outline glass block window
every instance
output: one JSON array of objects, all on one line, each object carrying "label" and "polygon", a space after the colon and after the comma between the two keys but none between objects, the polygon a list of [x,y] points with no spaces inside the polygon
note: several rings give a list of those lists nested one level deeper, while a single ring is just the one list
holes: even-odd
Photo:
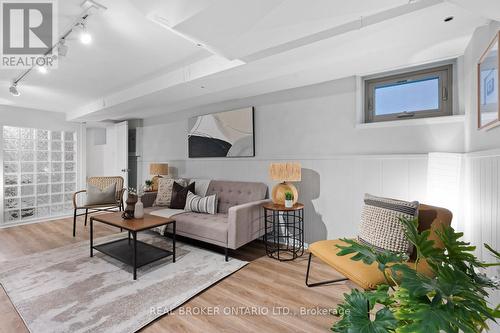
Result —
[{"label": "glass block window", "polygon": [[72,194],[76,189],[77,172],[76,167],[76,133],[68,131],[51,131],[40,129],[24,128],[4,126],[2,133],[3,146],[4,200],[4,223],[14,223],[32,219],[58,216],[69,213],[72,208]]}]

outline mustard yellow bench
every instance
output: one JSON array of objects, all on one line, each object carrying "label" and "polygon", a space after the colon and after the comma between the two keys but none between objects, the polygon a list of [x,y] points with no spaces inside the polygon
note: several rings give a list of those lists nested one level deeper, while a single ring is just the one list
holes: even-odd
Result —
[{"label": "mustard yellow bench", "polygon": [[[348,244],[340,240],[324,240],[313,243],[309,247],[309,256],[305,282],[308,287],[313,287],[347,280],[351,280],[362,288],[366,290],[376,289],[378,285],[386,283],[384,276],[377,267],[377,263],[367,265],[360,261],[354,261],[350,258],[356,254],[341,256],[336,256],[340,250],[335,245],[340,245],[347,246]],[[451,225],[452,214],[448,209],[421,204],[419,207],[419,226],[418,228],[420,232],[431,228],[431,232],[429,239],[435,240],[435,246],[442,247],[443,245],[437,236],[435,231],[447,226]],[[312,254],[346,277],[339,279],[312,283],[308,282],[311,268],[311,262]],[[430,276],[432,273],[425,261],[420,261],[418,265],[418,271]],[[406,264],[414,266],[414,254]]]}]

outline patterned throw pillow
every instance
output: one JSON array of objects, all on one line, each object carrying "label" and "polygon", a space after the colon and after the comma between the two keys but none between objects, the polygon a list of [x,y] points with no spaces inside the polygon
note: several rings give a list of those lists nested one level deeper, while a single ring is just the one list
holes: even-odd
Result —
[{"label": "patterned throw pillow", "polygon": [[188,192],[186,203],[184,210],[189,211],[200,213],[215,214],[217,213],[217,195],[215,194],[205,197],[203,197],[196,195],[191,192]]},{"label": "patterned throw pillow", "polygon": [[171,203],[172,194],[172,190],[174,181],[183,186],[187,186],[187,181],[183,179],[161,178],[160,177],[158,187],[158,191],[154,206],[158,206],[169,207]]},{"label": "patterned throw pillow", "polygon": [[411,254],[413,247],[404,234],[404,227],[398,218],[405,218],[412,219],[417,217],[419,204],[417,201],[411,202],[373,196],[368,194],[365,194],[360,233],[357,239],[362,243],[372,246],[379,251],[388,250],[393,252]]}]

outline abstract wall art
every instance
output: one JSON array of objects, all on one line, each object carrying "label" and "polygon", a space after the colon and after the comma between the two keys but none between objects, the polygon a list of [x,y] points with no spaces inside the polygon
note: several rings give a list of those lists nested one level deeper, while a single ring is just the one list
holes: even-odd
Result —
[{"label": "abstract wall art", "polygon": [[211,157],[251,157],[255,156],[254,132],[254,111],[253,107],[249,107],[241,109],[216,113],[194,117],[189,119],[188,126],[188,149],[190,158]]}]

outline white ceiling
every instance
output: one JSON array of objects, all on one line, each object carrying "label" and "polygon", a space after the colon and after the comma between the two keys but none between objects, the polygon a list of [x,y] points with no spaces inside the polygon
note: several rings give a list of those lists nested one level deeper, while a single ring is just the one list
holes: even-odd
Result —
[{"label": "white ceiling", "polygon": [[[476,10],[465,0],[423,0],[410,2],[406,0],[178,0],[100,0],[108,9],[91,17],[88,26],[93,35],[93,44],[84,46],[76,40],[68,42],[70,47],[68,56],[60,61],[59,68],[46,75],[35,73],[19,85],[22,96],[14,97],[7,92],[10,81],[18,72],[0,70],[0,104],[4,104],[64,112],[71,121],[137,118],[182,110],[210,103],[252,96],[353,75],[362,75],[459,56],[464,50],[474,30],[500,13],[500,1],[479,0],[485,5]],[[81,11],[80,0],[59,1],[61,30]],[[454,20],[448,23],[442,22],[446,16],[455,16]],[[482,9],[487,5],[492,15]]]}]

